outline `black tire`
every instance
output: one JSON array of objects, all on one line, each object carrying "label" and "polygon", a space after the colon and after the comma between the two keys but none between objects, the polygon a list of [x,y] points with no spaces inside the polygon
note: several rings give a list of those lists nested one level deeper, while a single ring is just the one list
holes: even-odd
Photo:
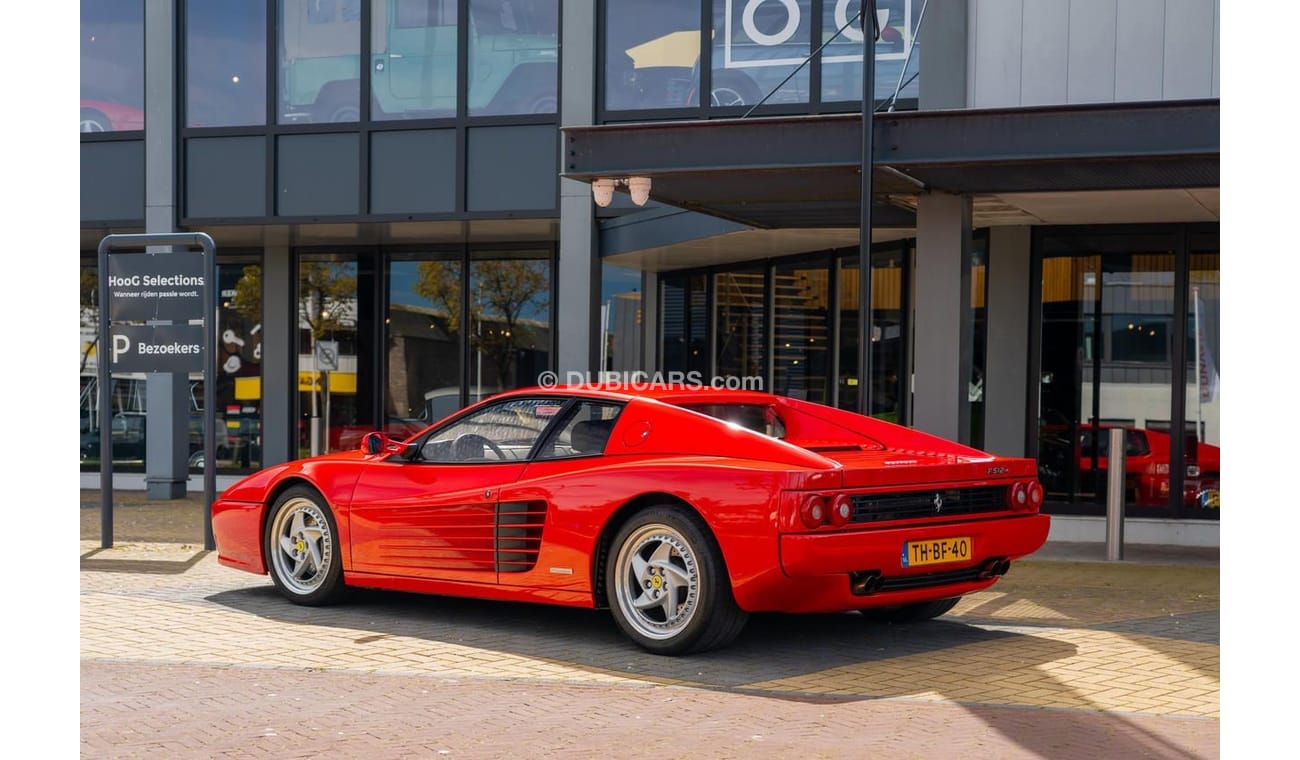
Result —
[{"label": "black tire", "polygon": [[314,606],[329,604],[342,598],[346,590],[342,580],[342,557],[336,522],[326,501],[318,492],[308,486],[295,486],[288,489],[275,500],[268,515],[264,537],[264,550],[268,571],[274,584],[281,594],[296,604]]},{"label": "black tire", "polygon": [[700,652],[725,646],[739,635],[749,616],[735,604],[729,577],[718,546],[698,517],[678,506],[662,505],[645,508],[631,517],[619,530],[612,543],[605,569],[607,601],[618,627],[639,646],[653,654],[672,655]]},{"label": "black tire", "polygon": [[860,610],[861,614],[874,621],[896,624],[903,624],[919,622],[936,618],[950,611],[960,601],[960,597],[950,598],[892,607],[864,609]]}]

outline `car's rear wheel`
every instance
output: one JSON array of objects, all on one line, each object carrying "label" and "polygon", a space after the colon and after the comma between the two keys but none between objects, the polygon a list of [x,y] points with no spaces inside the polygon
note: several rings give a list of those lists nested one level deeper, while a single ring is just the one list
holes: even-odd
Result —
[{"label": "car's rear wheel", "polygon": [[651,653],[669,655],[697,652],[724,646],[736,638],[749,616],[736,605],[720,550],[700,521],[676,506],[655,506],[637,513],[619,530],[612,543],[611,558],[606,567],[606,590],[612,614],[619,627],[637,644]]},{"label": "car's rear wheel", "polygon": [[269,572],[274,584],[281,593],[295,603],[312,606],[327,604],[340,598],[344,591],[337,525],[328,504],[315,490],[304,486],[296,486],[287,490],[275,500],[266,528],[264,546]]},{"label": "car's rear wheel", "polygon": [[938,600],[891,607],[864,609],[859,611],[869,619],[876,621],[897,624],[918,622],[939,617],[953,609],[960,600],[960,596]]}]

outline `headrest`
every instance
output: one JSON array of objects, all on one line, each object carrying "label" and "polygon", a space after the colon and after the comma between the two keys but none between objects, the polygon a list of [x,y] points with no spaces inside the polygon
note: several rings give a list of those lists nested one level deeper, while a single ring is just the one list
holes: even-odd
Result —
[{"label": "headrest", "polygon": [[585,420],[575,424],[571,433],[570,443],[575,452],[582,453],[601,453],[604,449],[614,425],[615,420]]}]

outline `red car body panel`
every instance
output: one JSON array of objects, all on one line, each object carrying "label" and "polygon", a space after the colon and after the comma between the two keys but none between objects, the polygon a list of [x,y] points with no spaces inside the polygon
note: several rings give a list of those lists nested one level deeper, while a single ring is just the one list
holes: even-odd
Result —
[{"label": "red car body panel", "polygon": [[[377,454],[340,453],[268,467],[227,489],[213,506],[213,529],[221,564],[260,574],[268,571],[263,546],[268,508],[288,486],[305,482],[325,497],[337,523],[346,585],[591,607],[603,606],[602,549],[625,518],[644,505],[675,500],[701,517],[722,555],[736,602],[742,610],[801,612],[861,609],[953,597],[992,585],[999,573],[984,570],[1035,552],[1046,540],[1049,519],[1033,506],[1011,507],[1011,485],[1035,483],[1034,460],[998,457],[917,431],[819,405],[764,393],[681,389],[632,393],[597,386],[515,390],[486,399],[449,418],[453,420],[489,404],[516,397],[578,397],[624,403],[602,454],[558,459],[462,464],[411,463],[389,449]],[[830,499],[841,493],[864,500],[901,493],[941,498],[965,489],[982,490],[998,500],[977,514],[932,513],[808,528],[800,518],[801,505],[814,494]],[[784,441],[677,405],[710,403],[754,406],[785,425]],[[971,539],[971,556],[939,565],[902,566],[906,542],[961,536]],[[535,554],[494,545],[504,525],[537,537]],[[850,573],[877,573],[898,587],[863,595],[850,590]]]}]

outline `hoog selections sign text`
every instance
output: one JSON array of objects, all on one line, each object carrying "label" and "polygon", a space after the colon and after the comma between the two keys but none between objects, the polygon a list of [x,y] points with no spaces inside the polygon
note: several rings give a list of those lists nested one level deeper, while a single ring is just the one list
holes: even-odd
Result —
[{"label": "hoog selections sign text", "polygon": [[186,322],[203,318],[204,270],[204,258],[202,254],[171,253],[167,254],[119,254],[110,255],[108,268],[109,314],[111,321],[163,321]]}]

